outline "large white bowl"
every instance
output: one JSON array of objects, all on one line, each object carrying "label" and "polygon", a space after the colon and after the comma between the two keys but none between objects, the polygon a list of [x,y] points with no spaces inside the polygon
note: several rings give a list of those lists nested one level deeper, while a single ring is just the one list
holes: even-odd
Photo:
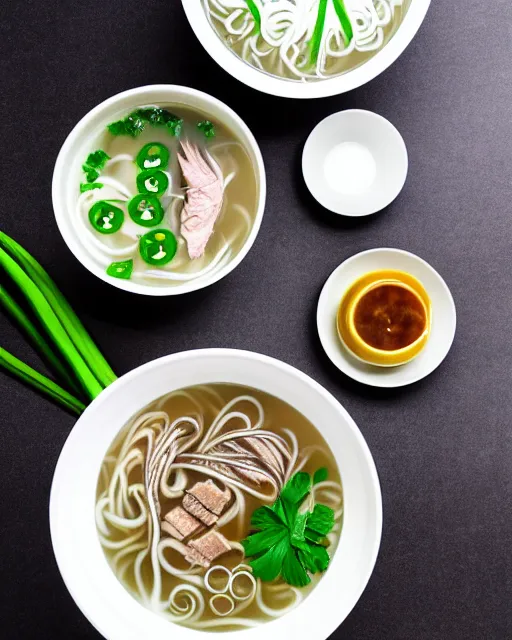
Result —
[{"label": "large white bowl", "polygon": [[412,40],[422,23],[429,7],[431,0],[413,0],[405,16],[396,32],[387,44],[371,58],[358,67],[342,75],[317,81],[301,82],[280,78],[259,70],[245,62],[234,53],[223,43],[210,24],[203,7],[203,0],[182,0],[183,7],[195,35],[212,58],[224,69],[240,81],[262,92],[289,98],[316,98],[336,95],[355,89],[376,77],[391,65],[401,54]]},{"label": "large white bowl", "polygon": [[[101,103],[84,116],[67,137],[58,155],[54,170],[52,186],[53,207],[58,227],[67,245],[74,255],[90,272],[112,285],[131,292],[157,296],[177,295],[204,288],[226,276],[243,260],[253,244],[260,228],[266,202],[266,179],[263,159],[258,145],[250,130],[240,117],[224,103],[205,93],[187,87],[174,85],[150,85],[122,92]],[[109,123],[145,104],[175,104],[196,109],[209,115],[210,119],[220,121],[231,130],[240,141],[249,155],[255,173],[257,188],[257,210],[251,230],[244,244],[236,256],[222,268],[214,272],[180,284],[155,284],[149,285],[107,276],[104,269],[96,263],[81,241],[73,217],[75,212],[78,186],[81,181],[81,165],[92,149],[92,141]]]},{"label": "large white bowl", "polygon": [[320,430],[333,452],[340,470],[344,491],[344,524],[340,541],[328,571],[311,594],[295,610],[276,620],[248,630],[219,634],[234,639],[242,635],[247,640],[265,640],[269,637],[302,640],[325,640],[347,616],[361,595],[373,570],[380,542],[382,522],[382,507],[379,483],[373,459],[360,431],[346,411],[328,392],[306,375],[280,361],[250,352],[221,349],[211,349],[186,352],[161,358],[138,368],[122,377],[105,390],[86,410],[70,433],[56,467],[50,498],[50,523],[52,542],[58,565],[66,585],[79,607],[93,625],[109,640],[158,640],[172,637],[181,640],[198,640],[204,637],[204,632],[176,626],[140,605],[117,580],[107,562],[99,542],[95,524],[95,493],[101,462],[114,437],[126,422],[149,403],[170,391],[192,385],[218,382],[242,384],[268,392],[293,405]]}]

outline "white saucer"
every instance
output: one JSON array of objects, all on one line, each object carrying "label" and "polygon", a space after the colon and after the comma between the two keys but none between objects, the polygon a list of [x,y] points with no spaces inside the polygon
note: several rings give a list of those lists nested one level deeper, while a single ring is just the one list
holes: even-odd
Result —
[{"label": "white saucer", "polygon": [[[330,276],[322,289],[317,308],[317,326],[322,345],[330,359],[343,373],[357,381],[371,386],[388,388],[404,386],[415,382],[427,376],[439,366],[446,356],[454,339],[456,324],[456,309],[450,290],[440,275],[427,263],[416,255],[399,249],[380,248],[359,253],[343,262]],[[382,269],[394,269],[406,271],[422,282],[432,302],[432,328],[430,337],[423,351],[412,361],[404,365],[393,367],[379,367],[363,363],[354,357],[350,353],[342,344],[338,336],[336,326],[336,317],[339,304],[345,290],[357,279],[365,273]]]},{"label": "white saucer", "polygon": [[315,199],[326,208],[338,214],[353,217],[370,215],[385,208],[398,196],[405,182],[408,169],[408,156],[403,137],[390,122],[381,116],[369,111],[355,109],[335,113],[321,121],[313,130],[307,140],[303,151],[302,166],[305,183]]}]

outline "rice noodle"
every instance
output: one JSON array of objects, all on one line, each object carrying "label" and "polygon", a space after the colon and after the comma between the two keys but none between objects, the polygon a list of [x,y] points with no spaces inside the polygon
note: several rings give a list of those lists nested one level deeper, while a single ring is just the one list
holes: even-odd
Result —
[{"label": "rice noodle", "polygon": [[[226,403],[216,390],[205,385],[188,390],[173,391],[154,403],[155,409],[135,417],[127,427],[115,455],[106,455],[100,474],[102,489],[96,500],[96,522],[100,543],[107,552],[110,564],[120,579],[130,579],[136,597],[148,608],[173,622],[184,623],[196,629],[250,628],[260,623],[259,618],[278,618],[302,602],[303,592],[284,583],[263,583],[253,576],[251,567],[244,562],[244,548],[239,542],[247,533],[247,500],[252,497],[265,504],[272,502],[290,475],[307,464],[312,456],[326,456],[325,449],[317,445],[305,447],[300,451],[297,436],[289,429],[270,430],[265,427],[270,421],[261,402],[250,394],[239,395]],[[232,500],[215,525],[221,530],[230,523],[231,538],[228,565],[214,564],[207,570],[188,559],[186,543],[161,533],[160,523],[164,501],[183,497],[193,473],[212,478],[232,492]],[[312,490],[312,498],[335,509],[337,522],[328,539],[334,545],[339,537],[343,504],[342,486],[333,479],[315,484]],[[247,443],[246,438],[253,439],[266,447],[272,459],[264,460]],[[172,420],[164,409],[172,401],[184,408],[183,414]],[[237,564],[229,569],[234,557]]]},{"label": "rice noodle", "polygon": [[[332,2],[327,4],[317,60],[311,61],[310,41],[313,37],[319,14],[319,0],[257,0],[261,23],[257,26],[255,19],[246,0],[203,0],[204,9],[211,25],[244,61],[271,74],[302,81],[317,80],[344,72],[365,60],[364,54],[370,54],[379,50],[398,26],[404,11],[403,6],[408,6],[408,0],[344,0],[344,7],[353,32],[349,39]],[[349,54],[359,54],[351,64]],[[345,58],[348,62],[341,66],[336,62]]]}]

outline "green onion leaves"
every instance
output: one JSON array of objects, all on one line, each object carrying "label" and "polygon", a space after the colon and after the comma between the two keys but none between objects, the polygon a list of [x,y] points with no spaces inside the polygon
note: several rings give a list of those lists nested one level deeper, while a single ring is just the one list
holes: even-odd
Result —
[{"label": "green onion leaves", "polygon": [[[4,289],[0,289],[0,304],[24,331],[59,379],[68,389],[87,399],[93,399],[107,386],[117,378],[74,312],[45,270],[26,250],[4,233],[0,232],[0,268],[19,290],[24,299],[22,304],[16,303]],[[2,350],[0,364],[11,373],[37,388],[73,411],[81,412],[85,405],[66,390]]]},{"label": "green onion leaves", "polygon": [[[284,581],[293,586],[302,587],[310,583],[312,574],[325,571],[330,561],[329,555],[325,547],[327,534],[331,531],[334,525],[334,510],[322,504],[312,504],[311,492],[312,486],[327,479],[327,469],[321,468],[316,471],[312,479],[308,473],[300,472],[293,475],[283,488],[279,496],[272,506],[261,506],[253,512],[251,519],[251,527],[254,532],[242,541],[246,556],[252,558],[249,562],[255,577],[265,581],[272,581],[280,575]],[[308,497],[312,510],[303,509]]]}]

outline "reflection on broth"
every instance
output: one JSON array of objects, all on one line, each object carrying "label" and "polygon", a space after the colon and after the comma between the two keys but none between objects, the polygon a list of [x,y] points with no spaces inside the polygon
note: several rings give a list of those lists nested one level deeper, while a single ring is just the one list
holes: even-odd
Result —
[{"label": "reflection on broth", "polygon": [[268,394],[238,385],[213,384],[176,391],[151,404],[125,426],[105,456],[97,488],[96,520],[99,538],[112,570],[127,590],[146,607],[176,623],[203,630],[226,631],[251,627],[278,617],[297,606],[318,583],[336,548],[342,527],[343,499],[340,477],[332,452],[316,428],[290,405]]}]

